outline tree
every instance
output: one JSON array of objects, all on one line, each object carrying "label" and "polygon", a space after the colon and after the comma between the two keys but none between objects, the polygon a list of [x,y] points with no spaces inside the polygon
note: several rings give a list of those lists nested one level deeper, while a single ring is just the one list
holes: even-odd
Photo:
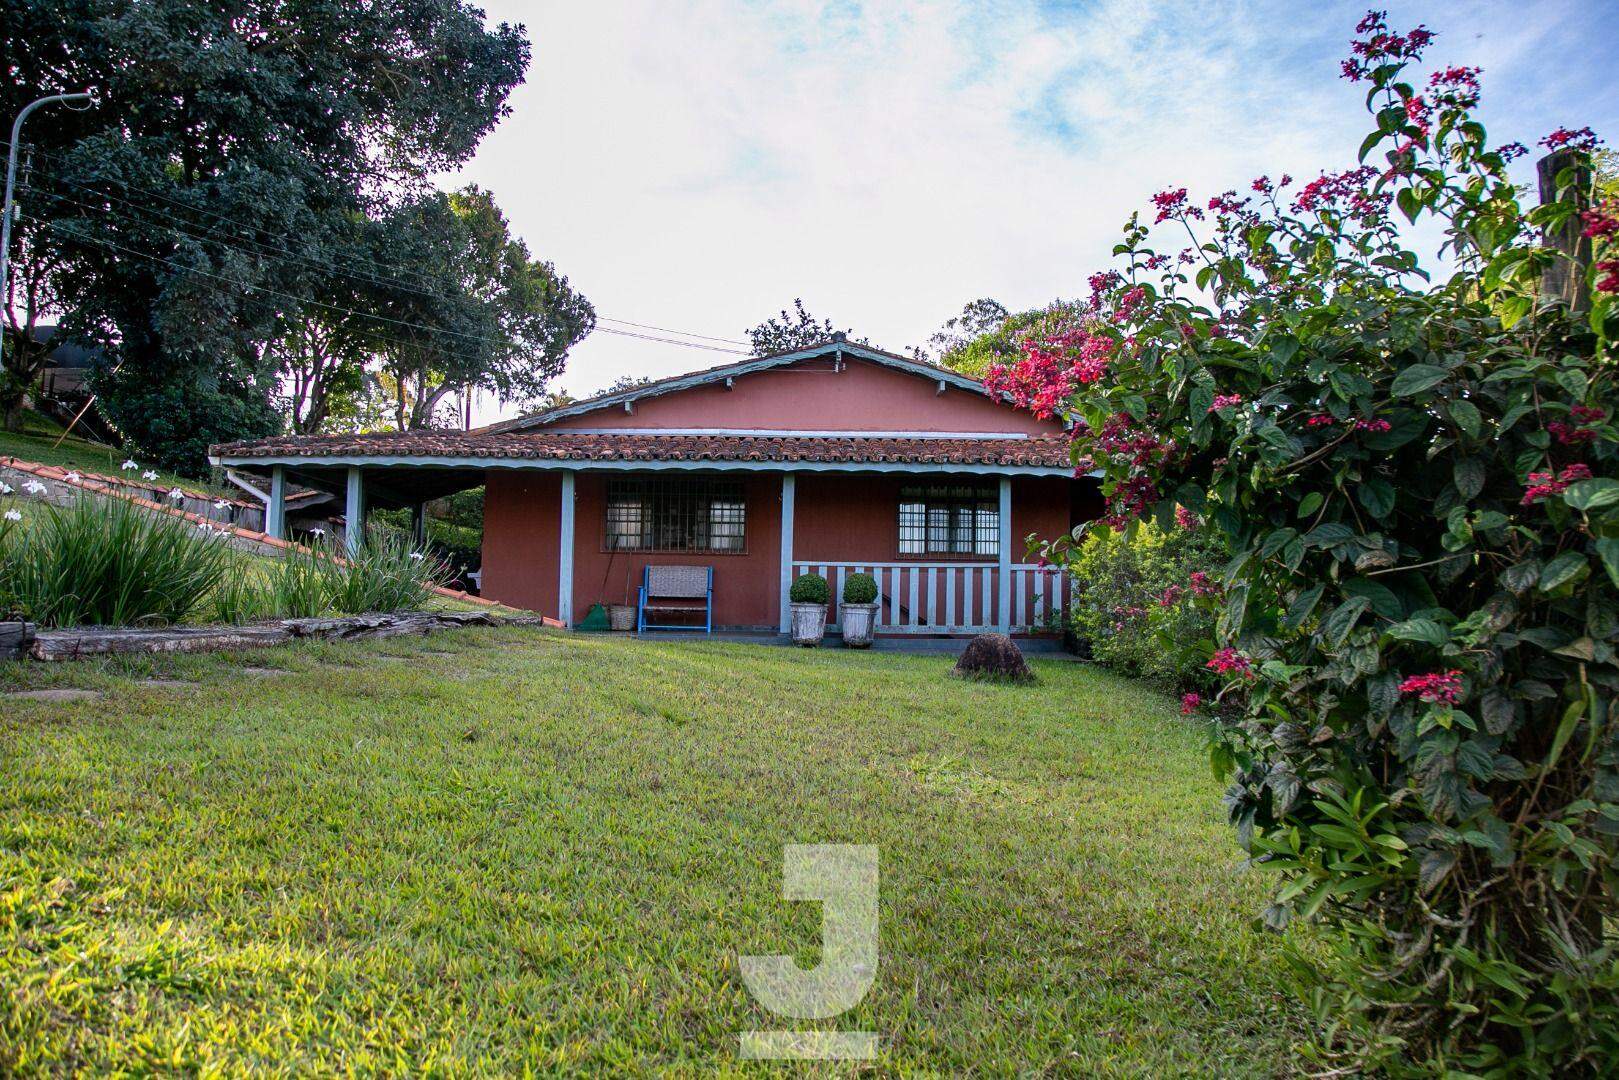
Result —
[{"label": "tree", "polygon": [[1032,337],[1039,339],[1048,338],[1077,323],[1084,313],[1084,305],[1076,301],[1055,300],[1043,308],[1011,314],[993,300],[977,300],[967,305],[961,314],[949,320],[928,340],[936,363],[964,374],[982,378],[992,365],[1010,362],[1020,354],[1023,340]]},{"label": "tree", "polygon": [[595,310],[550,264],[532,259],[524,243],[511,236],[506,220],[487,192],[471,187],[452,194],[435,193],[411,199],[379,220],[372,230],[374,260],[398,267],[399,277],[365,283],[367,317],[359,321],[375,340],[381,368],[393,378],[396,422],[401,430],[432,426],[437,408],[448,394],[470,388],[490,391],[504,403],[532,404],[544,393],[548,380],[561,372],[569,349],[594,329]]},{"label": "tree", "polygon": [[145,456],[172,468],[199,471],[208,443],[274,430],[275,355],[265,348],[329,282],[340,237],[393,192],[463,162],[506,110],[505,97],[522,78],[529,52],[520,26],[485,27],[481,11],[462,0],[359,5],[340,0],[312,0],[294,5],[254,0],[223,6],[188,0],[107,3],[103,0],[4,0],[0,45],[11,77],[0,85],[0,113],[8,116],[43,92],[94,87],[100,104],[84,113],[57,114],[28,132],[38,165],[24,208],[68,265],[62,298],[88,340],[103,347],[109,364],[95,379],[107,415]]},{"label": "tree", "polygon": [[37,382],[54,348],[66,339],[59,325],[53,342],[37,340],[42,317],[60,313],[58,276],[64,265],[59,252],[50,244],[40,247],[39,228],[29,221],[17,222],[12,237],[14,259],[0,316],[0,333],[5,334],[4,367],[0,372],[0,427],[7,431],[20,430],[25,397]]},{"label": "tree", "polygon": [[[747,332],[754,356],[765,356],[794,351],[825,343],[837,333],[830,320],[818,321],[805,310],[802,299],[795,299],[792,312],[784,310],[776,317],[768,319]],[[866,338],[851,339],[861,344],[870,344]]]},{"label": "tree", "polygon": [[[1129,220],[1115,269],[1092,278],[1096,314],[1070,335],[1027,343],[1022,357],[987,380],[1039,409],[1053,401],[1076,422],[1076,464],[1103,471],[1110,529],[1193,511],[1219,530],[1232,557],[1200,602],[1215,620],[1216,640],[1204,646],[1230,716],[1210,721],[1211,753],[1240,842],[1277,883],[1266,923],[1324,922],[1300,967],[1314,967],[1310,997],[1322,1013],[1321,1064],[1336,1074],[1611,1075],[1619,1056],[1619,960],[1613,935],[1619,827],[1619,659],[1619,386],[1619,199],[1590,208],[1589,129],[1548,134],[1557,191],[1544,206],[1525,208],[1507,170],[1521,144],[1492,148],[1475,114],[1479,71],[1456,66],[1404,81],[1432,34],[1395,31],[1371,12],[1343,72],[1367,87],[1375,124],[1359,155],[1383,159],[1293,187],[1286,177],[1194,204],[1183,187],[1158,193],[1152,226]],[[1393,214],[1443,230],[1453,272],[1433,286]],[[1597,247],[1588,267],[1543,239],[1568,226]],[[1584,275],[1591,308],[1549,287],[1564,271]],[[1044,553],[1065,562],[1074,544],[1063,538]]]}]

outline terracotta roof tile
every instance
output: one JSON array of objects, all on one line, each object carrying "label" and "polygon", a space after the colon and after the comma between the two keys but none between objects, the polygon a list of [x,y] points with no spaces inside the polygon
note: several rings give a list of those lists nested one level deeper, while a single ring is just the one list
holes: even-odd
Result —
[{"label": "terracotta roof tile", "polygon": [[261,457],[340,458],[365,457],[455,457],[584,461],[688,461],[881,464],[946,464],[1067,468],[1071,463],[1066,438],[934,438],[621,434],[417,431],[413,432],[309,437],[276,437],[214,446],[210,453],[228,459]]}]

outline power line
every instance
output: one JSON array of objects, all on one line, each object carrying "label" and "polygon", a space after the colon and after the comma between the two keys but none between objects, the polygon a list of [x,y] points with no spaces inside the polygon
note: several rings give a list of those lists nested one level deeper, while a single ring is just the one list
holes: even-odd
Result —
[{"label": "power line", "polygon": [[[204,215],[250,233],[263,230],[232,217],[204,207],[195,206],[149,188],[120,179],[117,185],[128,191],[139,192],[182,210]],[[746,346],[751,344],[742,340],[691,332],[613,317],[596,313],[597,329],[626,336],[644,337],[598,325],[607,322],[699,340]],[[330,264],[244,234],[243,242],[265,249],[261,254],[273,253],[329,273],[336,271]],[[144,212],[147,208],[132,200],[61,175],[51,174],[53,179],[112,202],[121,203]],[[394,277],[379,278],[373,275],[358,275],[375,284],[392,286],[434,299],[448,299],[444,294],[423,290]],[[402,266],[358,256],[347,256],[344,267],[357,265],[403,273],[409,272]],[[60,199],[81,207],[104,213],[115,211],[91,205],[25,182],[20,186],[43,196]],[[153,222],[138,218],[127,218],[143,224],[174,230],[201,242],[219,243],[214,237],[190,233],[171,221]],[[28,151],[59,161],[67,160],[61,155],[36,147]],[[688,343],[647,336],[645,339],[672,344]],[[0,146],[8,142],[0,138]]]}]

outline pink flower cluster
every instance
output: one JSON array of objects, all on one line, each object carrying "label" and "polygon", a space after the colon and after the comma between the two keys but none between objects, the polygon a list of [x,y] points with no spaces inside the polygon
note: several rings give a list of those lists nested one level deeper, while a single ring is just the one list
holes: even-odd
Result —
[{"label": "pink flower cluster", "polygon": [[1062,408],[1074,391],[1076,382],[1066,358],[1056,353],[1047,351],[1032,343],[1027,343],[1023,357],[1010,364],[990,366],[983,380],[985,387],[992,392],[1006,395],[1019,407],[1028,409],[1040,418],[1052,418]]},{"label": "pink flower cluster", "polygon": [[1310,417],[1306,421],[1307,427],[1315,427],[1330,426],[1336,423],[1335,418],[1329,415],[1322,414]]},{"label": "pink flower cluster", "polygon": [[1593,287],[1599,292],[1614,293],[1619,293],[1619,259],[1599,260],[1595,265],[1599,275]]},{"label": "pink flower cluster", "polygon": [[1161,223],[1167,220],[1184,216],[1201,220],[1204,215],[1199,208],[1189,205],[1187,189],[1183,187],[1176,189],[1166,189],[1152,196],[1152,201],[1158,212],[1154,223]]},{"label": "pink flower cluster", "polygon": [[1501,156],[1505,162],[1509,162],[1527,155],[1530,150],[1521,142],[1513,141],[1498,147],[1495,152]]},{"label": "pink flower cluster", "polygon": [[1356,81],[1366,77],[1381,62],[1417,59],[1435,35],[1420,25],[1404,35],[1389,32],[1385,11],[1369,11],[1356,28],[1357,33],[1366,35],[1365,40],[1351,42],[1352,59],[1343,60],[1341,66],[1343,77]]},{"label": "pink flower cluster", "polygon": [[1531,472],[1528,476],[1528,485],[1520,505],[1530,505],[1563,492],[1570,484],[1580,480],[1590,479],[1593,475],[1589,467],[1582,463],[1575,463],[1566,467],[1554,476],[1551,472]]},{"label": "pink flower cluster", "polygon": [[1276,191],[1289,186],[1292,182],[1291,175],[1283,174],[1278,182],[1274,186],[1267,175],[1257,178],[1251,183],[1252,190],[1261,194],[1269,195]]},{"label": "pink flower cluster", "polygon": [[1588,442],[1594,439],[1597,433],[1593,428],[1582,426],[1576,426],[1560,421],[1555,420],[1548,422],[1545,426],[1547,431],[1554,436],[1559,443],[1566,445],[1576,445]]},{"label": "pink flower cluster", "polygon": [[1357,419],[1355,426],[1357,430],[1364,430],[1376,433],[1383,433],[1391,430],[1391,422],[1381,419]]},{"label": "pink flower cluster", "polygon": [[1190,692],[1182,695],[1180,711],[1182,715],[1191,715],[1202,703],[1201,695],[1195,692]]},{"label": "pink flower cluster", "polygon": [[1587,238],[1598,239],[1607,239],[1619,236],[1619,202],[1610,200],[1597,207],[1582,212],[1581,217],[1584,224],[1582,235]]},{"label": "pink flower cluster", "polygon": [[1208,411],[1212,413],[1242,404],[1244,399],[1238,393],[1228,395],[1219,395],[1215,397]]},{"label": "pink flower cluster", "polygon": [[1570,129],[1560,127],[1540,140],[1539,144],[1548,150],[1555,150],[1565,147],[1584,152],[1594,151],[1602,142],[1589,127]]},{"label": "pink flower cluster", "polygon": [[1389,205],[1391,197],[1388,193],[1373,194],[1367,190],[1367,185],[1378,175],[1376,170],[1368,165],[1336,174],[1324,173],[1301,189],[1293,204],[1294,212],[1312,212],[1324,209],[1344,208],[1351,216],[1362,219],[1383,213]]},{"label": "pink flower cluster", "polygon": [[1184,530],[1191,531],[1202,527],[1203,521],[1198,515],[1184,506],[1178,505],[1175,510],[1175,518],[1177,526]]},{"label": "pink flower cluster", "polygon": [[1223,590],[1219,583],[1211,580],[1204,571],[1193,571],[1189,577],[1190,587],[1195,596],[1202,597],[1218,596]]},{"label": "pink flower cluster", "polygon": [[1459,702],[1462,695],[1461,672],[1455,669],[1442,673],[1428,673],[1409,677],[1400,684],[1399,691],[1403,694],[1416,694],[1423,702],[1453,705]]},{"label": "pink flower cluster", "polygon": [[1175,606],[1183,596],[1184,590],[1181,586],[1172,584],[1163,591],[1157,600],[1159,608],[1169,608]]},{"label": "pink flower cluster", "polygon": [[1155,482],[1148,476],[1138,475],[1131,478],[1115,489],[1107,505],[1107,510],[1102,519],[1110,528],[1122,528],[1159,500],[1160,494]]},{"label": "pink flower cluster", "polygon": [[1251,659],[1233,648],[1225,647],[1216,651],[1207,663],[1206,667],[1222,675],[1237,675],[1245,678],[1253,676]]},{"label": "pink flower cluster", "polygon": [[1464,109],[1477,105],[1480,97],[1479,67],[1452,66],[1433,73],[1430,77],[1429,86],[1440,106]]}]

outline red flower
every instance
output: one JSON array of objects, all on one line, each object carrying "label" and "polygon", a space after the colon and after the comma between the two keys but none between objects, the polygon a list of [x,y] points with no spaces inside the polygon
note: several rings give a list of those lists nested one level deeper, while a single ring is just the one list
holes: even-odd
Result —
[{"label": "red flower", "polygon": [[1243,400],[1242,396],[1238,394],[1220,395],[1215,397],[1208,411],[1212,413],[1242,404]]},{"label": "red flower", "polygon": [[1178,527],[1189,531],[1199,529],[1202,525],[1202,519],[1196,514],[1184,506],[1177,506],[1175,512],[1175,519]]},{"label": "red flower", "polygon": [[1194,595],[1201,597],[1215,596],[1223,591],[1221,586],[1216,582],[1210,580],[1204,571],[1193,571],[1189,577],[1189,582]]},{"label": "red flower", "polygon": [[1570,407],[1570,416],[1578,422],[1601,422],[1606,416],[1605,408],[1580,405]]},{"label": "red flower", "polygon": [[1158,605],[1162,608],[1167,608],[1175,606],[1182,596],[1184,591],[1180,585],[1169,585],[1158,598]]},{"label": "red flower", "polygon": [[1585,225],[1581,235],[1587,238],[1608,238],[1619,234],[1619,216],[1615,216],[1613,209],[1614,204],[1605,204],[1604,206],[1581,212],[1581,218]]},{"label": "red flower", "polygon": [[1217,650],[1205,666],[1223,675],[1235,674],[1243,677],[1251,677],[1253,673],[1251,659],[1234,649],[1228,647]]},{"label": "red flower", "polygon": [[1200,694],[1194,692],[1190,692],[1183,695],[1181,702],[1181,715],[1190,715],[1201,705],[1202,701]]},{"label": "red flower", "polygon": [[1480,95],[1479,75],[1481,70],[1477,67],[1453,66],[1431,74],[1429,82],[1430,88],[1435,91],[1434,97],[1442,105],[1455,108],[1470,108],[1478,103]]},{"label": "red flower", "polygon": [[1596,272],[1600,275],[1596,281],[1594,287],[1598,292],[1619,293],[1619,259],[1600,260],[1595,264]]},{"label": "red flower", "polygon": [[1550,472],[1532,472],[1528,475],[1526,492],[1521,501],[1521,505],[1530,505],[1541,501],[1553,495],[1561,494],[1571,483],[1593,477],[1589,467],[1582,463],[1575,463],[1566,467],[1555,476]]},{"label": "red flower", "polygon": [[1152,196],[1152,201],[1158,212],[1155,223],[1161,223],[1172,218],[1187,216],[1201,218],[1203,213],[1195,207],[1189,206],[1187,200],[1187,189],[1183,187],[1176,189],[1166,189]]},{"label": "red flower", "polygon": [[1574,445],[1591,441],[1597,434],[1593,428],[1587,427],[1575,427],[1561,421],[1553,420],[1546,424],[1546,430],[1554,436],[1558,442],[1567,445]]},{"label": "red flower", "polygon": [[1331,426],[1336,422],[1334,418],[1328,415],[1319,415],[1310,417],[1306,421],[1306,425],[1309,427]]},{"label": "red flower", "polygon": [[1539,141],[1540,145],[1549,150],[1554,150],[1565,147],[1589,153],[1597,148],[1601,141],[1588,126],[1572,130],[1560,127]]},{"label": "red flower", "polygon": [[1412,676],[1404,680],[1399,687],[1400,694],[1416,694],[1423,702],[1453,705],[1460,701],[1462,694],[1460,679],[1462,673],[1458,670],[1452,670],[1442,673],[1431,673]]},{"label": "red flower", "polygon": [[1381,419],[1358,419],[1355,424],[1357,430],[1365,430],[1377,433],[1387,432],[1391,430],[1391,422]]},{"label": "red flower", "polygon": [[1528,154],[1528,149],[1523,143],[1515,141],[1504,144],[1497,148],[1495,152],[1508,162],[1524,156]]}]

